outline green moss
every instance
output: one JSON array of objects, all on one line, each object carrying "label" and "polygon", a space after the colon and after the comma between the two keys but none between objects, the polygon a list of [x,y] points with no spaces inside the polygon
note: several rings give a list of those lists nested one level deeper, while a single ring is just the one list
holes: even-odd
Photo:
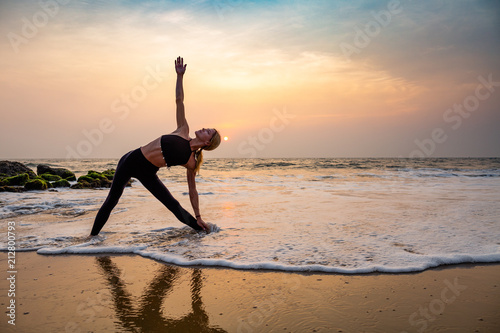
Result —
[{"label": "green moss", "polygon": [[60,187],[70,187],[70,183],[65,179],[60,179],[50,184],[55,188]]},{"label": "green moss", "polygon": [[79,182],[77,183],[72,185],[71,188],[72,189],[81,189],[88,188],[84,186],[84,182]]},{"label": "green moss", "polygon": [[40,175],[41,178],[47,181],[52,181],[50,182],[57,181],[58,181],[62,179],[60,176],[47,173],[43,173],[45,174]]},{"label": "green moss", "polygon": [[109,169],[102,172],[102,174],[109,180],[113,180],[113,178],[115,173],[115,169]]},{"label": "green moss", "polygon": [[78,184],[71,186],[71,188],[78,189],[87,188],[106,187],[110,187],[112,182],[111,181],[114,175],[114,170],[107,170],[101,173],[93,170],[89,170],[87,174],[79,177],[78,180]]},{"label": "green moss", "polygon": [[87,175],[83,175],[85,176],[80,176],[78,179],[79,184],[81,182],[83,182],[92,183],[94,179],[91,177]]},{"label": "green moss", "polygon": [[92,188],[99,187],[99,184],[94,183],[94,181],[90,182],[83,180],[80,181],[80,178],[79,181],[75,184],[70,187],[73,189],[88,189]]},{"label": "green moss", "polygon": [[31,180],[30,180],[24,185],[24,189],[27,190],[46,190],[48,187],[49,189],[49,184],[44,180],[39,178]]},{"label": "green moss", "polygon": [[107,178],[106,176],[99,172],[93,171],[89,171],[87,175],[88,176],[94,179],[102,180]]},{"label": "green moss", "polygon": [[67,170],[60,176],[64,179],[68,181],[76,181],[76,177],[74,173],[68,170]]},{"label": "green moss", "polygon": [[24,185],[28,182],[29,178],[29,176],[27,173],[23,173],[18,175],[10,177],[7,177],[3,179],[3,183],[5,183],[5,185],[12,186],[20,186]]}]

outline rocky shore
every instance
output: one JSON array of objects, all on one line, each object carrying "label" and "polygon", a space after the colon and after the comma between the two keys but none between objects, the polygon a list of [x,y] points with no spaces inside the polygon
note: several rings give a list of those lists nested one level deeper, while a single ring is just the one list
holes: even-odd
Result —
[{"label": "rocky shore", "polygon": [[21,192],[33,190],[44,190],[61,187],[69,187],[73,189],[81,189],[110,187],[115,171],[114,169],[109,169],[102,172],[91,170],[85,175],[81,176],[77,179],[73,172],[64,168],[54,168],[50,166],[42,164],[38,165],[36,174],[32,169],[21,163],[13,161],[0,161],[0,192]]}]

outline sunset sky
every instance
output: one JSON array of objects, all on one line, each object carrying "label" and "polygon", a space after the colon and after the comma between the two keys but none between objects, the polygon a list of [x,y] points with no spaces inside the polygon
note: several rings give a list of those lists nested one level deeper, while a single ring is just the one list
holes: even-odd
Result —
[{"label": "sunset sky", "polygon": [[500,2],[494,0],[378,1],[239,1],[235,0],[159,1],[5,0],[0,3],[0,59],[1,159],[42,158],[115,158],[175,129],[174,59],[181,55],[188,67],[184,80],[186,113],[191,132],[204,127],[215,127],[229,139],[207,157],[500,157]]}]

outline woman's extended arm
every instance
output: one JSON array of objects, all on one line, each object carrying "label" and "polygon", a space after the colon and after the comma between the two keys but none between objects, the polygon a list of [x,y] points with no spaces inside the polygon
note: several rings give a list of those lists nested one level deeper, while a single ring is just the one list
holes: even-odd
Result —
[{"label": "woman's extended arm", "polygon": [[204,222],[202,218],[199,210],[199,206],[198,193],[196,189],[195,174],[194,170],[187,169],[187,178],[189,190],[189,195],[192,206],[197,220],[197,224],[201,227],[206,231],[209,232],[210,229],[208,225]]},{"label": "woman's extended arm", "polygon": [[184,102],[183,81],[183,76],[186,70],[187,64],[183,64],[183,58],[179,57],[175,60],[175,69],[177,74],[176,89],[176,108],[177,130],[183,127],[187,127],[187,122],[185,116]]}]

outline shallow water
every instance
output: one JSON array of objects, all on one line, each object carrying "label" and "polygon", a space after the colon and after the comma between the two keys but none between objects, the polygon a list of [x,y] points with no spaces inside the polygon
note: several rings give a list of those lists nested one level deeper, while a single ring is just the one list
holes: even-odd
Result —
[{"label": "shallow water", "polygon": [[[125,193],[99,237],[88,242],[85,238],[97,211],[109,190],[77,190],[65,189],[54,192],[1,193],[0,219],[16,222],[18,249],[35,250],[42,254],[79,253],[133,253],[180,265],[200,265],[287,270],[356,273],[377,271],[386,272],[418,271],[441,265],[468,262],[500,262],[500,159],[213,159],[206,162],[197,181],[201,211],[205,219],[220,228],[211,234],[197,233],[184,226],[136,181]],[[80,175],[91,169],[102,171],[115,166],[116,160],[47,160],[43,161],[21,161],[35,169],[39,162],[68,168]],[[184,169],[180,167],[160,170],[159,176],[185,208],[191,212]],[[2,223],[0,248],[7,246],[6,223]]]}]

